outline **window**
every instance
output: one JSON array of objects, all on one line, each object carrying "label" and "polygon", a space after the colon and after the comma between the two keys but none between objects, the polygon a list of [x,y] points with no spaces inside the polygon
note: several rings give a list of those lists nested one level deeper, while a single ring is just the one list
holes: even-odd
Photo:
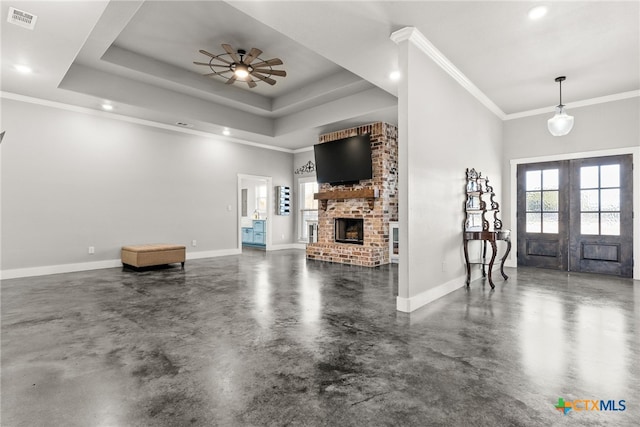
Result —
[{"label": "window", "polygon": [[545,170],[530,170],[526,172],[526,232],[531,233],[558,233],[559,215],[559,169],[547,169]]},{"label": "window", "polygon": [[309,236],[309,225],[317,225],[318,219],[318,201],[314,199],[314,193],[318,193],[318,185],[314,178],[301,178],[299,181],[299,206],[300,206],[298,218],[299,230],[299,241],[304,242],[308,242]]},{"label": "window", "polygon": [[620,194],[620,164],[611,164],[607,165],[585,166],[580,168],[580,233],[584,235],[605,235],[620,236],[620,215],[621,211]]}]

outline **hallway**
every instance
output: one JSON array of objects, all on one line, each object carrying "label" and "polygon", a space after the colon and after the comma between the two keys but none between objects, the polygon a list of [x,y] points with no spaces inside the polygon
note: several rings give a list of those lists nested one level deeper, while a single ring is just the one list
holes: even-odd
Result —
[{"label": "hallway", "polygon": [[[591,425],[640,426],[640,282],[627,279],[525,268],[507,270],[508,282],[495,275],[495,291],[480,279],[409,315],[395,311],[397,265],[368,268],[308,261],[301,250],[245,251],[242,255],[187,261],[184,271],[178,265],[135,272],[118,268],[2,281],[1,286],[1,426],[391,426],[508,426]],[[554,407],[559,400],[606,400],[625,401],[625,411],[570,411],[565,415]]]}]

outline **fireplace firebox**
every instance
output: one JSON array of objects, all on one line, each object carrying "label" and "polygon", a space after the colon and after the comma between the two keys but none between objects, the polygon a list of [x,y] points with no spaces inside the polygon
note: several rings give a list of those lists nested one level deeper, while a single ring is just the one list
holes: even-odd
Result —
[{"label": "fireplace firebox", "polygon": [[346,218],[335,218],[335,241],[342,243],[355,244],[364,245],[364,219]]}]

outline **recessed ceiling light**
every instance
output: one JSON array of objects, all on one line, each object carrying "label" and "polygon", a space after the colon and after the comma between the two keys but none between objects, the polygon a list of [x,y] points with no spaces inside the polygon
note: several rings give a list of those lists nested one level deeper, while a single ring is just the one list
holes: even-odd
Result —
[{"label": "recessed ceiling light", "polygon": [[107,111],[110,111],[114,109],[113,105],[104,103],[101,106],[101,108]]},{"label": "recessed ceiling light", "polygon": [[394,81],[396,81],[400,79],[401,78],[401,74],[400,71],[395,70],[397,71],[393,71],[389,74],[389,78]]},{"label": "recessed ceiling light", "polygon": [[548,10],[549,9],[545,6],[542,5],[534,7],[528,11],[528,17],[532,20],[537,20],[543,17],[547,14]]},{"label": "recessed ceiling light", "polygon": [[14,66],[15,69],[21,73],[26,74],[28,74],[32,72],[32,68],[28,66],[19,64],[18,64]]},{"label": "recessed ceiling light", "polygon": [[222,132],[224,136],[229,136],[231,133],[229,129],[228,128],[224,128]]}]

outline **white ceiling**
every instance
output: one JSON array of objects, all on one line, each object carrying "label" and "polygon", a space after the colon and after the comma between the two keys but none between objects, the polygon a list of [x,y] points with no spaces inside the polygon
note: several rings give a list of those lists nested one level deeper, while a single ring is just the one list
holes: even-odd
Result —
[{"label": "white ceiling", "polygon": [[[193,130],[218,134],[227,126],[235,138],[287,149],[299,149],[315,144],[320,133],[380,120],[397,123],[397,84],[387,77],[397,66],[397,46],[389,37],[392,32],[408,26],[415,27],[507,116],[547,107],[550,113],[558,100],[556,76],[567,75],[563,88],[563,103],[568,104],[640,90],[640,1],[610,2],[553,1],[543,2],[511,1],[409,1],[379,2],[357,1],[228,1],[110,1],[37,2],[1,0],[2,69],[1,88],[5,96],[23,95],[97,110],[105,100],[114,105],[113,113],[173,125],[177,122],[189,123]],[[192,64],[206,59],[198,50],[221,54],[223,42],[242,49],[261,48],[263,59],[282,58],[288,77],[278,78],[275,87],[260,82],[254,90],[243,84],[225,85],[223,79],[203,77],[208,68]],[[38,15],[35,30],[29,30],[6,22],[9,6]],[[527,11],[540,2],[550,7],[547,16],[538,21],[528,20]],[[22,75],[13,68],[17,63],[32,66],[32,75]]]}]

